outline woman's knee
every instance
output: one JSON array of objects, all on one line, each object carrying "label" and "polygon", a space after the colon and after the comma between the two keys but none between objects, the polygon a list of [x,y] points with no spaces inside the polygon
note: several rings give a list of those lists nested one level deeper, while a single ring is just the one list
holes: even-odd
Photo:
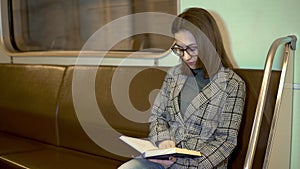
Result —
[{"label": "woman's knee", "polygon": [[125,163],[118,168],[119,169],[164,169],[164,167],[159,164],[155,163],[152,162],[146,159],[140,158],[137,158],[133,159]]}]

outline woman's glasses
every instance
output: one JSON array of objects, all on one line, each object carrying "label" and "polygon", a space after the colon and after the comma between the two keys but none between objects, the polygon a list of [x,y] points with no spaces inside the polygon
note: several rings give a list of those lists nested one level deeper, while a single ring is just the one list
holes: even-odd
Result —
[{"label": "woman's glasses", "polygon": [[196,56],[198,55],[198,51],[197,46],[193,44],[185,47],[185,48],[176,44],[174,44],[171,48],[172,51],[177,55],[182,58],[183,56],[184,58],[184,54],[185,50],[190,56]]}]

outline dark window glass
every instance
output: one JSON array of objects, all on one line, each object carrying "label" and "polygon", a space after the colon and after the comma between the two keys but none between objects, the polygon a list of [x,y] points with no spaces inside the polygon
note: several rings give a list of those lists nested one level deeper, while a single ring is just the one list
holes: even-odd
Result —
[{"label": "dark window glass", "polygon": [[[75,50],[81,50],[83,46],[93,33],[103,26],[112,21],[121,17],[139,12],[162,12],[174,15],[177,13],[177,0],[12,0],[12,15],[13,26],[12,31],[16,48],[20,51],[32,51]],[[112,50],[121,51],[133,51],[147,49],[169,49],[172,43],[172,38],[156,34],[140,34],[124,39],[114,46]],[[125,30],[133,30],[138,24],[133,22],[123,26]]]}]

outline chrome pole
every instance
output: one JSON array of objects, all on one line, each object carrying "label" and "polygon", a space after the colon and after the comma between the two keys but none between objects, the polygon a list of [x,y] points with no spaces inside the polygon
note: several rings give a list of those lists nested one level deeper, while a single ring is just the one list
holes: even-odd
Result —
[{"label": "chrome pole", "polygon": [[257,145],[260,128],[263,115],[264,105],[265,107],[265,102],[267,97],[267,93],[269,85],[273,62],[276,51],[281,44],[286,44],[290,43],[290,46],[292,50],[296,50],[296,36],[292,35],[293,36],[289,36],[276,39],[272,44],[269,50],[264,70],[262,85],[261,87],[257,105],[253,124],[251,132],[250,140],[248,146],[247,152],[244,165],[244,169],[250,169],[252,168],[255,152]]}]

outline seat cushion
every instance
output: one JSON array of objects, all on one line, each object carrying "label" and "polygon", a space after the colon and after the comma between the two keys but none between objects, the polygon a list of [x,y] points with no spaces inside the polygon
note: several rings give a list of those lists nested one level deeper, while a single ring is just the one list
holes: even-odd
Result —
[{"label": "seat cushion", "polygon": [[27,139],[21,137],[17,137],[13,135],[1,132],[0,133],[0,155],[12,154],[14,153],[30,151],[38,150],[42,148],[41,144],[37,142]]},{"label": "seat cushion", "polygon": [[115,169],[123,163],[119,161],[92,155],[82,153],[70,150],[53,147],[51,146],[40,150],[27,152],[17,153],[0,156],[3,160],[12,161],[17,164],[30,168],[47,169],[66,169],[70,168],[75,169],[81,169],[85,168],[90,169],[99,169],[103,168],[108,169]]}]

